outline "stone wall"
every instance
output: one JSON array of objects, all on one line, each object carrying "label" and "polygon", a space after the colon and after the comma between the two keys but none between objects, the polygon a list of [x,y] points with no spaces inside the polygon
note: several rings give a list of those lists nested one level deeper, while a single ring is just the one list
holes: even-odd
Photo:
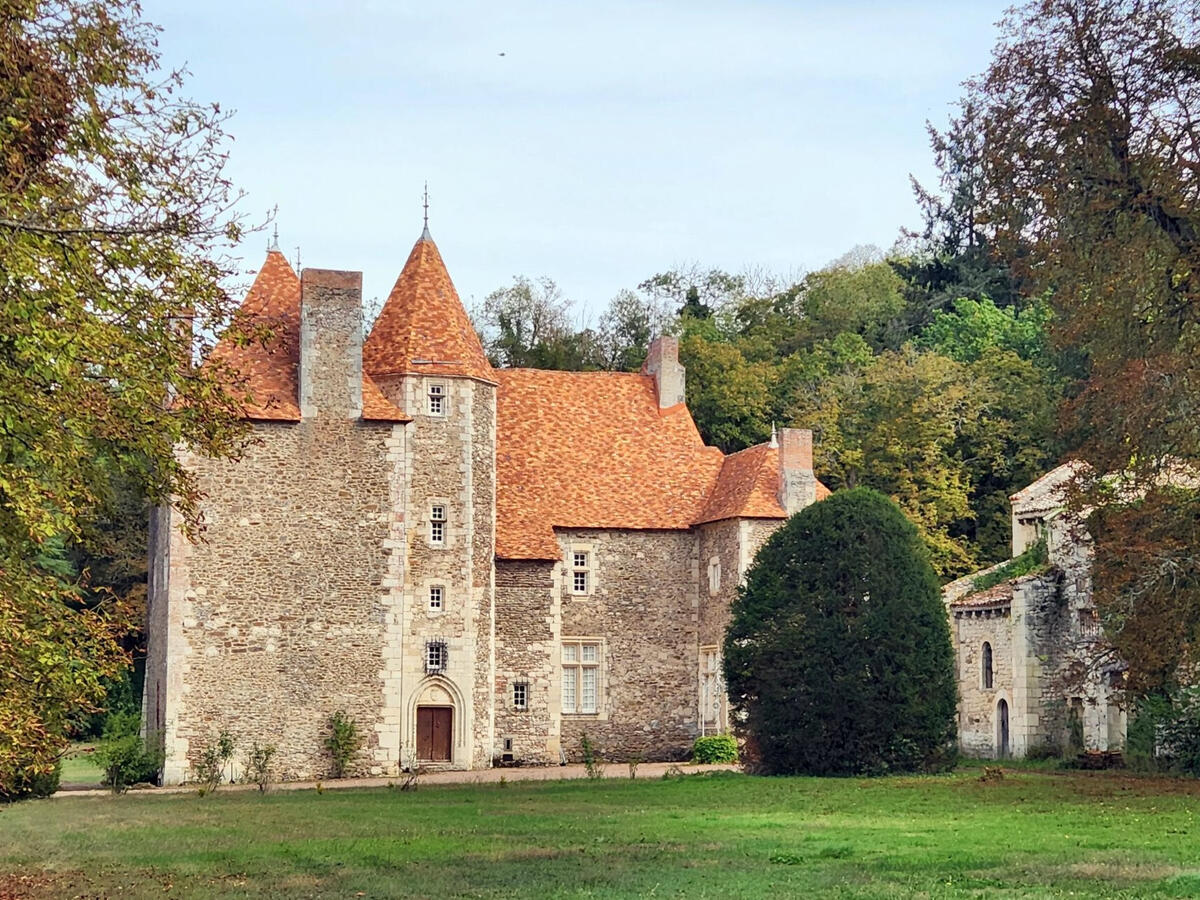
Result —
[{"label": "stone wall", "polygon": [[[496,582],[497,662],[495,684],[496,757],[503,757],[505,740],[511,740],[512,762],[520,764],[555,764],[559,762],[560,737],[559,733],[560,717],[552,707],[551,696],[557,697],[558,649],[558,604],[554,589],[554,563],[535,561],[496,560]],[[516,682],[527,683],[527,709],[514,708],[512,686]]]},{"label": "stone wall", "polygon": [[[493,748],[494,616],[492,573],[495,525],[495,387],[468,378],[407,376],[376,379],[386,397],[413,416],[406,451],[407,480],[403,504],[407,516],[406,579],[397,651],[401,694],[399,730],[400,758],[405,764],[416,761],[416,710],[419,705],[451,706],[454,711],[451,767],[461,768],[490,766]],[[442,673],[427,672],[426,649],[429,642],[445,641],[449,662]],[[435,505],[445,509],[444,541],[438,546],[431,539],[431,516]],[[431,383],[443,387],[443,413],[430,413],[428,394]],[[430,587],[442,587],[442,608],[430,609]]]},{"label": "stone wall", "polygon": [[[960,746],[963,754],[988,758],[996,757],[996,707],[1001,698],[1010,705],[1010,735],[1011,731],[1013,696],[1013,625],[1009,608],[981,610],[954,610],[952,622],[952,632],[955,646],[959,702],[958,707]],[[992,688],[984,688],[982,673],[982,648],[985,641],[992,647],[993,673]]]},{"label": "stone wall", "polygon": [[[168,697],[164,716],[168,739],[167,781],[182,778],[221,729],[228,729],[243,748],[255,741],[277,747],[276,767],[279,778],[322,777],[329,764],[321,745],[331,713],[345,709],[368,737],[357,771],[367,772],[377,743],[385,613],[383,580],[392,550],[385,545],[391,530],[389,499],[391,484],[404,476],[399,460],[388,452],[388,441],[402,440],[402,427],[323,416],[295,424],[255,424],[258,440],[238,462],[193,457],[187,460],[205,497],[203,541],[189,547],[175,528],[170,536],[171,614],[178,617],[177,628],[152,632],[152,655],[187,670],[176,697]],[[168,637],[165,649],[153,639]]]},{"label": "stone wall", "polygon": [[697,731],[698,682],[698,577],[697,541],[694,532],[643,531],[560,530],[558,534],[564,559],[573,546],[586,545],[593,555],[594,588],[590,596],[574,597],[567,583],[568,572],[561,562],[554,567],[555,593],[561,605],[561,638],[596,638],[602,642],[600,710],[596,715],[561,715],[561,670],[551,697],[551,706],[561,717],[562,744],[569,758],[579,759],[581,739],[585,731],[606,758],[623,759],[640,754],[646,759],[686,758]]}]

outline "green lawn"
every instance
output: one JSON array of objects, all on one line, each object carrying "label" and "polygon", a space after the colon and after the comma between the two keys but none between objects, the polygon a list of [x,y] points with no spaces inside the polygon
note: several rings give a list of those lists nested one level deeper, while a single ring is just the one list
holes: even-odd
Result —
[{"label": "green lawn", "polygon": [[52,799],[0,808],[0,896],[87,896],[588,897],[898,897],[1129,896],[1193,897],[1200,894],[1200,783],[1093,773],[1014,773],[997,783],[981,783],[976,768],[948,776],[867,780],[769,779],[730,774],[655,780],[424,787],[414,794],[385,789],[294,792]]},{"label": "green lawn", "polygon": [[95,745],[78,743],[72,745],[67,754],[63,757],[61,765],[60,783],[64,785],[71,784],[85,784],[99,786],[103,773],[94,760],[91,751]]}]

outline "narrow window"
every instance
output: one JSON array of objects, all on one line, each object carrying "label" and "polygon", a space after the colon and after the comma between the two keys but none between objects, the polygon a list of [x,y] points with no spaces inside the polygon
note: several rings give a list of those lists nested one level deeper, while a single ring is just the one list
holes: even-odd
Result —
[{"label": "narrow window", "polygon": [[578,641],[564,642],[562,650],[563,670],[562,707],[564,713],[594,714],[598,712],[600,701],[600,642]]},{"label": "narrow window", "polygon": [[572,593],[578,595],[586,595],[589,591],[589,553],[584,551],[572,551],[571,556],[572,567],[571,578]]},{"label": "narrow window", "polygon": [[432,611],[441,611],[443,608],[443,587],[439,585],[429,587],[429,609]]},{"label": "narrow window", "polygon": [[715,556],[711,558],[708,568],[709,590],[711,595],[715,595],[720,591],[721,573],[721,567],[719,558]]},{"label": "narrow window", "polygon": [[528,682],[514,682],[513,687],[513,705],[516,710],[524,710],[528,708]]},{"label": "narrow window", "polygon": [[444,545],[446,513],[444,505],[432,505],[430,513],[430,530],[429,535],[430,543],[434,545]]},{"label": "narrow window", "polygon": [[425,668],[427,674],[440,673],[446,671],[448,660],[447,643],[443,640],[426,641]]},{"label": "narrow window", "polygon": [[992,648],[989,642],[985,641],[982,646],[981,660],[982,674],[982,683],[984,689],[993,689],[993,661]]},{"label": "narrow window", "polygon": [[445,387],[441,384],[430,384],[428,387],[428,409],[430,415],[440,416],[445,414]]},{"label": "narrow window", "polygon": [[715,728],[719,726],[722,699],[724,692],[724,687],[721,679],[719,650],[715,647],[702,647],[700,651],[700,680],[702,723],[705,728]]}]

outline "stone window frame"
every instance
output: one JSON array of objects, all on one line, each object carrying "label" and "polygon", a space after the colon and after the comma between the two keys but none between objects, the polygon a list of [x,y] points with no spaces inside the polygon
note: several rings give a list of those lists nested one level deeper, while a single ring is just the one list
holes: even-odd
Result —
[{"label": "stone window frame", "polygon": [[[430,549],[439,550],[448,549],[451,545],[449,514],[450,510],[449,501],[445,498],[429,498],[426,506],[425,537],[425,543]],[[434,540],[435,523],[440,523],[441,541]],[[440,508],[442,518],[434,519],[435,512]]]},{"label": "stone window frame", "polygon": [[[564,562],[564,582],[565,592],[573,599],[585,599],[594,595],[597,579],[597,570],[595,549],[593,543],[572,542],[567,546]],[[576,564],[580,554],[585,558],[582,566]],[[578,588],[580,575],[582,576],[583,588]]]},{"label": "stone window frame", "polygon": [[994,651],[990,641],[986,640],[981,642],[980,653],[980,690],[994,690],[995,673],[994,656]]},{"label": "stone window frame", "polygon": [[[592,636],[567,636],[560,640],[560,656],[559,671],[561,680],[560,711],[564,717],[587,719],[607,719],[605,680],[606,645],[604,638]],[[595,671],[595,709],[583,711],[584,670]],[[566,708],[567,670],[573,670],[575,704],[571,710]],[[586,659],[585,648],[595,648],[595,658],[591,660]],[[574,654],[568,654],[567,647],[575,648]]]},{"label": "stone window frame", "polygon": [[720,559],[718,555],[714,555],[709,559],[708,570],[708,576],[709,592],[711,596],[716,596],[720,591],[722,576],[722,569]]},{"label": "stone window frame", "polygon": [[512,681],[512,689],[510,694],[512,709],[516,711],[527,711],[529,707],[530,685],[527,679]]},{"label": "stone window frame", "polygon": [[[424,585],[426,598],[426,608],[427,612],[433,615],[440,615],[446,610],[447,588],[446,582],[436,581],[429,581]],[[436,591],[437,605],[433,605]]]},{"label": "stone window frame", "polygon": [[426,414],[432,417],[444,418],[448,415],[449,385],[445,380],[426,378],[424,386],[425,399],[424,406]]},{"label": "stone window frame", "polygon": [[[700,722],[702,730],[711,727],[715,730],[720,730],[722,718],[722,704],[724,692],[724,682],[721,664],[721,648],[718,644],[700,645],[698,659]],[[713,695],[712,702],[706,703],[706,695],[711,688]],[[706,663],[710,657],[714,663],[711,669]],[[707,717],[711,710],[712,718]]]}]

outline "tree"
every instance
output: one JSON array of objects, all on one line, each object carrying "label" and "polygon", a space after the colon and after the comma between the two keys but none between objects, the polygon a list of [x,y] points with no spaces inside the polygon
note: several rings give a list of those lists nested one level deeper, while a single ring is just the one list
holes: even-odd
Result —
[{"label": "tree", "polygon": [[594,335],[589,332],[575,333],[570,322],[571,303],[553,280],[544,277],[536,280],[515,275],[512,286],[495,290],[486,297],[481,310],[476,311],[476,325],[490,360],[495,366],[567,370],[577,370],[597,367]]},{"label": "tree", "polygon": [[601,360],[604,368],[616,371],[637,371],[645,360],[651,341],[666,330],[670,317],[663,304],[648,296],[641,296],[631,291],[623,290],[614,297],[600,320],[598,332]]},{"label": "tree", "polygon": [[846,775],[936,769],[951,761],[955,727],[956,693],[949,629],[938,586],[917,532],[894,503],[875,491],[859,488],[838,493],[799,512],[769,538],[757,554],[734,604],[724,647],[725,674],[738,728],[758,752],[762,771],[772,774]]},{"label": "tree", "polygon": [[[241,236],[240,218],[230,211],[235,197],[224,175],[224,114],[215,106],[200,106],[181,96],[182,75],[159,70],[154,27],[141,20],[136,3],[89,0],[0,0],[0,154],[0,415],[0,796],[13,796],[29,779],[52,770],[70,724],[102,699],[106,678],[117,676],[128,662],[120,640],[130,627],[131,611],[117,590],[106,596],[90,591],[87,571],[72,575],[47,562],[57,541],[79,556],[94,546],[116,499],[114,485],[130,484],[151,503],[174,498],[186,515],[196,510],[196,486],[172,451],[181,442],[209,454],[236,454],[247,434],[240,420],[237,375],[218,364],[198,365],[211,341],[193,338],[213,334],[229,321],[235,304],[221,284],[233,272],[225,251]],[[234,322],[233,340],[265,339],[270,335]]]},{"label": "tree", "polygon": [[[1084,362],[1083,381],[1064,408],[1067,440],[1097,473],[1118,473],[1134,497],[1156,489],[1173,470],[1200,464],[1200,183],[1200,6],[1158,0],[1036,0],[1012,11],[1003,22],[1001,38],[986,73],[969,84],[964,103],[978,111],[982,140],[979,216],[992,232],[995,249],[1016,263],[1032,291],[1052,290],[1056,341],[1079,352]],[[1193,565],[1189,535],[1200,504],[1200,493],[1180,490],[1162,496],[1156,504],[1155,546],[1115,567],[1100,556],[1109,549],[1143,544],[1147,532],[1137,531],[1139,516],[1130,515],[1107,522],[1109,538],[1097,546],[1097,599],[1114,643],[1124,648],[1151,647],[1154,623],[1169,621],[1191,642],[1200,634],[1200,597],[1189,579],[1176,584],[1176,576]],[[1080,485],[1076,505],[1091,508],[1105,501],[1106,480],[1099,478]],[[1130,666],[1169,680],[1174,670],[1160,661],[1130,657]],[[1134,612],[1140,598],[1161,597],[1160,614]]]}]

